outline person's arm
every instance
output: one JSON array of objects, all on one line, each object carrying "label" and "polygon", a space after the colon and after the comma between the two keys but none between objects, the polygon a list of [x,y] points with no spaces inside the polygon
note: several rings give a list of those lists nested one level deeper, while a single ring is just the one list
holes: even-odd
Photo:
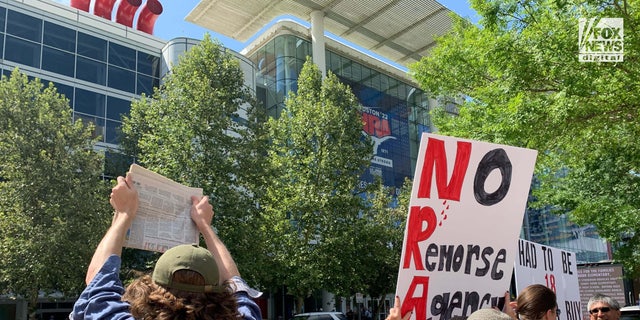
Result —
[{"label": "person's arm", "polygon": [[112,190],[110,197],[110,203],[115,210],[113,219],[110,227],[99,244],[95,251],[87,271],[85,280],[86,284],[90,283],[108,258],[112,255],[121,255],[125,237],[127,231],[130,227],[138,209],[138,194],[134,187],[131,174],[127,174],[126,178],[119,176],[117,179],[117,185]]},{"label": "person's arm", "polygon": [[211,223],[214,213],[211,205],[207,196],[201,198],[194,196],[191,197],[193,205],[191,211],[191,219],[195,222],[198,229],[203,236],[208,249],[212,254],[215,260],[219,270],[219,275],[221,283],[226,281],[235,276],[240,276],[237,266],[230,253],[224,244],[215,233],[211,227]]}]

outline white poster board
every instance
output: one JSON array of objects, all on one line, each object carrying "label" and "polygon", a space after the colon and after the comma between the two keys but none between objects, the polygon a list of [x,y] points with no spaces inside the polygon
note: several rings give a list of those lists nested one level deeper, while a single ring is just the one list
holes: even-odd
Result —
[{"label": "white poster board", "polygon": [[402,315],[412,312],[411,319],[424,320],[447,320],[456,315],[468,316],[477,309],[503,305],[505,294],[509,289],[513,266],[517,253],[518,238],[525,210],[537,153],[533,150],[429,134],[424,133],[422,137],[413,185],[400,264],[396,295],[400,296],[402,307]]},{"label": "white poster board", "polygon": [[579,282],[579,274],[577,268],[577,262],[575,253],[547,246],[522,239],[519,239],[518,246],[518,257],[515,262],[515,269],[516,289],[518,293],[530,284],[541,284],[546,286],[556,293],[556,298],[560,312],[559,316],[559,320],[582,320],[581,302]]}]

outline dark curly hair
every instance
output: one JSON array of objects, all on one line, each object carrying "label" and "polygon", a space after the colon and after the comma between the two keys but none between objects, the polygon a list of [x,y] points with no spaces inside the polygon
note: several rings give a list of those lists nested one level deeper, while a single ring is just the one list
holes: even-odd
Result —
[{"label": "dark curly hair", "polygon": [[[197,293],[163,287],[154,283],[148,274],[133,281],[126,289],[122,299],[130,304],[130,311],[135,318],[141,320],[194,320],[198,319],[213,320],[237,320],[240,315],[237,309],[237,303],[228,283],[224,285],[226,289],[221,292],[205,293]],[[173,280],[181,283],[196,284],[204,284],[204,279],[199,273],[188,270],[179,270],[174,273]]]}]

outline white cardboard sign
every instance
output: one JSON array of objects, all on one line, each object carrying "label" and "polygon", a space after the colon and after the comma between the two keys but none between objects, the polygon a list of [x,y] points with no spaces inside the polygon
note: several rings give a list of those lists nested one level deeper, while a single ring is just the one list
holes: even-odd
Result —
[{"label": "white cardboard sign", "polygon": [[522,239],[518,240],[518,257],[515,262],[515,270],[516,288],[519,293],[526,287],[532,284],[541,284],[546,286],[556,293],[556,298],[560,312],[559,316],[559,320],[582,320],[581,301],[576,257],[575,253],[547,246]]},{"label": "white cardboard sign", "polygon": [[519,234],[529,192],[537,151],[533,150],[424,133],[422,137],[413,185],[400,264],[396,295],[400,296],[402,307],[402,315],[412,312],[411,319],[424,320],[447,320],[457,315],[468,316],[477,309],[501,305],[509,288],[514,262],[517,256]]}]

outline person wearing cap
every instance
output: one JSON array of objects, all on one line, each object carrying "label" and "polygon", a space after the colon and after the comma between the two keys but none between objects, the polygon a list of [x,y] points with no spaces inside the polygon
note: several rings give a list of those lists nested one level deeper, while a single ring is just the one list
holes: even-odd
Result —
[{"label": "person wearing cap", "polygon": [[87,286],[75,303],[69,318],[73,320],[88,319],[219,319],[232,320],[241,317],[246,320],[262,320],[260,310],[252,298],[260,297],[261,293],[249,287],[241,277],[235,263],[226,247],[212,229],[213,208],[206,197],[192,197],[191,217],[204,239],[208,249],[192,244],[177,246],[166,251],[158,260],[151,276],[147,275],[134,280],[125,290],[119,277],[122,249],[126,233],[135,217],[138,206],[138,196],[130,173],[125,177],[117,177],[117,185],[111,190],[110,203],[115,211],[111,226],[107,231],[95,251],[87,271],[85,281]]},{"label": "person wearing cap", "polygon": [[598,293],[591,297],[587,305],[587,309],[590,315],[590,320],[618,320],[621,315],[620,306],[617,300],[609,296],[602,294]]}]

